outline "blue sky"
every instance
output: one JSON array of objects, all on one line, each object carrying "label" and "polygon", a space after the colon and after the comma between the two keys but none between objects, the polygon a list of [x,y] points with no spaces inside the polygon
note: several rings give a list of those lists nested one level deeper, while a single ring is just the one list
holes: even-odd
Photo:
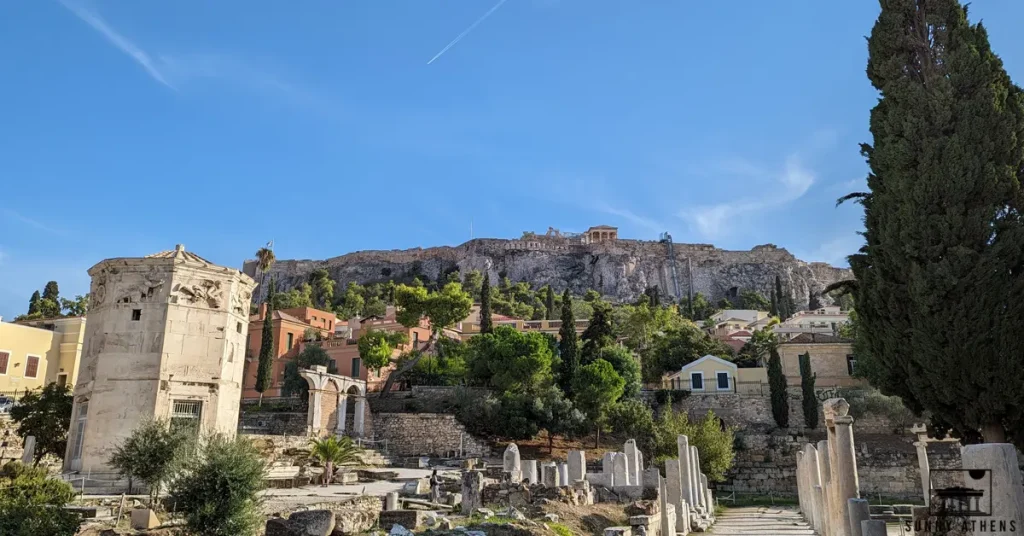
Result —
[{"label": "blue sky", "polygon": [[[457,244],[475,236],[515,237],[525,230],[582,230],[593,224],[617,224],[623,237],[652,239],[667,229],[678,242],[702,242],[736,250],[773,242],[808,260],[840,262],[859,245],[860,212],[855,205],[834,208],[834,199],[863,185],[866,169],[857,144],[868,139],[867,119],[876,97],[864,74],[867,36],[879,8],[874,1],[826,2],[808,0],[717,2],[650,0],[345,0],[286,2],[226,0],[13,0],[0,3],[0,101],[0,316],[23,313],[32,290],[55,278],[66,295],[87,292],[89,267],[105,257],[145,255],[181,244],[218,263],[236,266],[271,238],[280,258],[325,258],[356,250]],[[1024,18],[1023,2],[974,1],[971,19],[985,21],[995,48],[1018,83],[1024,80],[1024,42],[1015,37]]]}]

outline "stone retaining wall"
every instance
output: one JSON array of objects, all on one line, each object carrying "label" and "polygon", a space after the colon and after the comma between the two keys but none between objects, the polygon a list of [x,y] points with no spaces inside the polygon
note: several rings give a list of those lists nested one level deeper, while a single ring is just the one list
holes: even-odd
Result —
[{"label": "stone retaining wall", "polygon": [[[806,435],[798,434],[768,434],[752,433],[740,435],[734,466],[727,474],[727,481],[719,485],[720,490],[744,493],[772,493],[796,494],[796,453],[803,445],[825,439],[824,433]],[[911,437],[886,434],[856,434],[855,443],[861,494],[921,500],[921,485],[916,451]],[[928,451],[930,466],[935,469],[955,468],[960,466],[959,443],[929,443]]]},{"label": "stone retaining wall", "polygon": [[386,440],[388,453],[392,456],[450,456],[461,451],[463,456],[482,457],[489,457],[493,454],[487,443],[474,437],[459,423],[453,415],[422,413],[374,413],[374,440]]}]

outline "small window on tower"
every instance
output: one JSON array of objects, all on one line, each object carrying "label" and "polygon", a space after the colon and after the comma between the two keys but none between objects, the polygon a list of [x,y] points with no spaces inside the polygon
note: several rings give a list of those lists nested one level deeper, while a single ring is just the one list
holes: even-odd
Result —
[{"label": "small window on tower", "polygon": [[131,316],[132,321],[137,321],[141,320],[141,309],[133,309],[132,312],[132,318]]},{"label": "small window on tower", "polygon": [[236,325],[236,330],[238,334],[242,333],[242,326],[241,322],[237,322]]}]

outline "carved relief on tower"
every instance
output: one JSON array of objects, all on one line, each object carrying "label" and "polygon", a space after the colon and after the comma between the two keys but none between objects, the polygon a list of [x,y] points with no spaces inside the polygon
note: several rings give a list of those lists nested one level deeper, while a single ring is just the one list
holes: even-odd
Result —
[{"label": "carved relief on tower", "polygon": [[159,293],[166,281],[157,270],[152,269],[147,273],[141,275],[141,281],[128,284],[118,289],[117,298],[115,303],[142,303],[152,301]]},{"label": "carved relief on tower", "polygon": [[232,295],[232,311],[239,315],[248,316],[252,292],[244,289],[237,292]]},{"label": "carved relief on tower", "polygon": [[180,284],[175,284],[172,290],[172,302],[204,306],[214,309],[219,309],[223,302],[223,293],[222,282],[209,279],[202,279]]}]

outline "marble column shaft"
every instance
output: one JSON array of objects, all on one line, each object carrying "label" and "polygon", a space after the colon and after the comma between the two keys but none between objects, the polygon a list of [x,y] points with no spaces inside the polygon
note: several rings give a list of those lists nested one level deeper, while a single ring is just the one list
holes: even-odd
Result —
[{"label": "marble column shaft", "polygon": [[677,448],[679,460],[683,496],[689,506],[695,504],[695,492],[692,482],[693,469],[691,463],[692,462],[688,437],[684,435],[679,435],[677,439]]}]

